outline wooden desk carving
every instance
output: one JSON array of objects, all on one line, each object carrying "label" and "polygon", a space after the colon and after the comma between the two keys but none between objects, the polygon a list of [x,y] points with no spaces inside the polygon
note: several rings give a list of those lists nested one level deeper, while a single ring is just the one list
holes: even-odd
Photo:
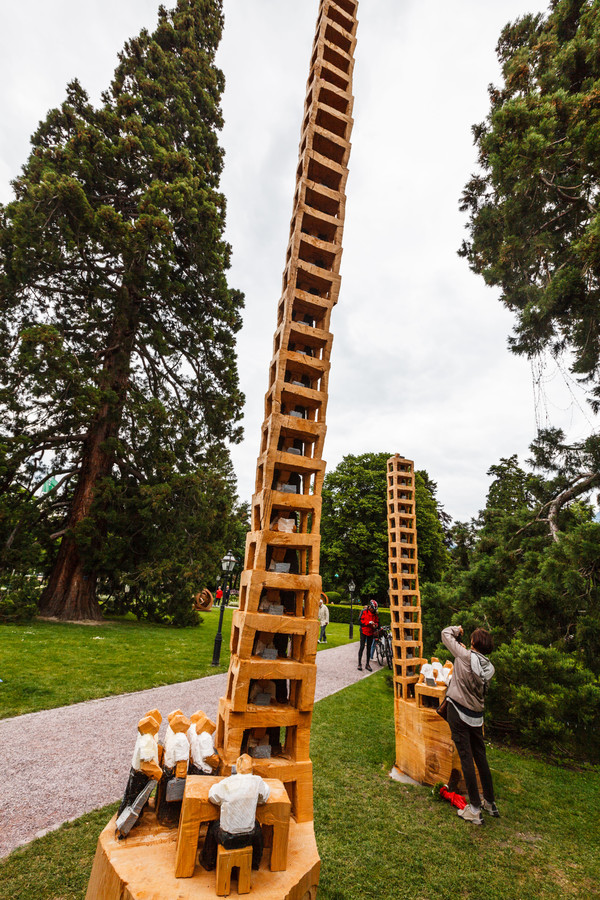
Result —
[{"label": "wooden desk carving", "polygon": [[[175,874],[179,878],[192,877],[195,869],[199,835],[201,824],[219,819],[219,809],[209,802],[208,794],[212,785],[222,780],[222,776],[188,776],[184,795],[182,811],[178,829]],[[265,779],[270,788],[270,796],[266,803],[257,807],[256,816],[261,825],[273,826],[270,867],[271,871],[284,871],[287,866],[287,851],[291,804],[282,782],[277,779]]]}]

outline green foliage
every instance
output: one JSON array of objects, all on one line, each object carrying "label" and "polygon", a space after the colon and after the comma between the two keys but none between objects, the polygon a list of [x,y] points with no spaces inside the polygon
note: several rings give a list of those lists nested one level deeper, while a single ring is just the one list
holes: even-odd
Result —
[{"label": "green foliage", "polygon": [[[352,577],[357,585],[357,596],[365,600],[373,597],[380,603],[388,603],[387,469],[387,461],[392,454],[382,452],[346,456],[336,468],[325,476],[323,491],[321,569],[325,583],[347,585]],[[420,575],[423,581],[439,579],[448,560],[435,492],[437,487],[425,472],[416,472],[416,512]]]},{"label": "green foliage", "polygon": [[580,664],[574,656],[566,654],[557,649],[526,643],[518,639],[499,648],[492,656],[496,671],[487,702],[489,721],[495,734],[502,735],[534,749],[543,748],[561,758],[565,756],[584,757],[596,762],[600,761],[600,679]]},{"label": "green foliage", "polygon": [[600,524],[592,520],[592,509],[584,500],[597,483],[597,439],[591,438],[582,445],[566,447],[561,432],[553,431],[540,434],[530,449],[539,472],[531,474],[521,468],[515,455],[488,470],[494,478],[488,493],[487,504],[476,523],[460,526],[461,546],[452,550],[453,561],[442,582],[423,589],[424,647],[445,659],[448,654],[437,644],[441,628],[452,622],[463,626],[467,638],[476,627],[483,626],[491,630],[497,649],[498,678],[490,693],[491,732],[555,753],[598,759],[598,676],[600,672]]},{"label": "green foliage", "polygon": [[241,528],[245,527],[245,509],[236,509],[234,480],[230,471],[215,458],[213,464],[188,475],[174,475],[166,483],[136,486],[131,490],[129,485],[108,480],[99,487],[92,516],[78,528],[78,539],[89,563],[97,573],[101,590],[109,599],[101,605],[110,612],[122,613],[130,609],[139,617],[153,621],[181,625],[197,624],[198,616],[192,609],[192,597],[205,587],[214,587],[221,575],[220,560],[230,547],[235,549],[239,542]]},{"label": "green foliage", "polygon": [[4,579],[0,591],[0,623],[17,622],[23,622],[31,620],[37,614],[37,604],[40,592],[40,587],[36,576],[17,574]]},{"label": "green foliage", "polygon": [[581,0],[553,0],[548,15],[527,15],[506,26],[496,47],[504,78],[500,87],[490,87],[490,110],[486,121],[473,129],[479,153],[480,170],[466,185],[461,208],[469,213],[470,241],[464,243],[461,251],[475,271],[483,275],[487,284],[501,286],[503,303],[516,314],[516,328],[509,344],[514,352],[533,356],[548,347],[557,354],[564,350],[573,351],[571,370],[591,384],[592,406],[599,408],[600,340],[600,214],[596,200],[600,184],[600,59],[597,51],[600,22],[600,4]]},{"label": "green foliage", "polygon": [[[38,547],[44,570],[52,575],[49,591],[57,590],[59,567],[69,582],[84,575],[88,585],[104,574],[115,543],[119,560],[133,535],[139,575],[143,543],[149,552],[143,563],[154,571],[147,585],[177,596],[182,593],[189,550],[182,528],[171,540],[169,570],[157,582],[153,523],[147,515],[149,492],[173,504],[171,513],[186,512],[179,486],[215,468],[215,459],[228,460],[227,441],[238,441],[242,401],[236,367],[235,336],[241,325],[242,294],[228,287],[225,273],[230,264],[230,246],[224,241],[225,199],[218,189],[223,160],[216,133],[223,126],[219,102],[225,79],[213,62],[222,30],[222,0],[178,0],[173,12],[161,7],[155,32],[144,31],[125,45],[110,86],[95,109],[77,80],[68,85],[65,103],[50,112],[32,139],[32,152],[14,186],[15,199],[0,211],[0,452],[0,565],[25,571],[29,564],[27,544]],[[57,482],[45,495],[40,487],[52,475]],[[222,550],[218,536],[213,547],[215,559]],[[61,536],[64,552],[57,553],[56,542]]]},{"label": "green foliage", "polygon": [[[348,605],[342,605],[338,606],[329,604],[328,608],[330,616],[330,622],[342,623],[349,624],[351,610]],[[378,612],[381,625],[390,625],[390,611],[379,607]],[[352,609],[354,626],[358,626],[359,616],[363,608],[362,604],[355,604]]]},{"label": "green foliage", "polygon": [[326,593],[328,598],[329,604],[333,604],[340,603],[342,597],[341,593],[335,590],[325,590],[324,592]]}]

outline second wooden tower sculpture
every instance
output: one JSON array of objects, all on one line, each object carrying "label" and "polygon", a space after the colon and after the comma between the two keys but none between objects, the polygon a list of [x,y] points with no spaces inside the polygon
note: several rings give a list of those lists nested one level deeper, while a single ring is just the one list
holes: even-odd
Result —
[{"label": "second wooden tower sculpture", "polygon": [[432,784],[441,781],[448,782],[453,768],[460,772],[460,765],[447,723],[437,714],[436,709],[445,697],[446,687],[442,680],[431,679],[428,685],[421,672],[422,665],[428,661],[423,657],[421,610],[418,568],[414,463],[397,454],[387,462],[387,480],[389,588],[393,652],[396,746],[396,767],[418,782]]},{"label": "second wooden tower sculpture", "polygon": [[277,319],[251,515],[251,531],[247,536],[245,566],[240,585],[240,605],[233,618],[229,678],[226,696],[220,701],[216,743],[227,772],[242,751],[255,757],[254,773],[280,779],[286,786],[297,823],[313,820],[312,771],[309,749],[316,676],[316,654],[318,634],[317,610],[321,587],[319,572],[321,493],[324,471],[323,451],[331,347],[330,314],[338,298],[353,101],[352,80],[357,24],[357,0],[321,0],[307,88],[293,213]]}]

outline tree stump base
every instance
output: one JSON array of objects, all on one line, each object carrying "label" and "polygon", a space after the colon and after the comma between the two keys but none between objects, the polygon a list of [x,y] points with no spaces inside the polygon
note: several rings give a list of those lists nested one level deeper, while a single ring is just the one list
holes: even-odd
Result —
[{"label": "tree stump base", "polygon": [[[216,897],[216,871],[208,872],[197,863],[192,878],[175,878],[177,829],[163,828],[158,824],[152,811],[146,811],[141,823],[122,842],[115,838],[115,815],[100,835],[85,900],[211,900]],[[252,871],[251,897],[255,900],[316,900],[320,869],[320,862],[312,821],[299,824],[292,820],[289,825],[288,866],[285,871],[270,872],[269,867],[269,852],[266,847],[259,871]]]}]

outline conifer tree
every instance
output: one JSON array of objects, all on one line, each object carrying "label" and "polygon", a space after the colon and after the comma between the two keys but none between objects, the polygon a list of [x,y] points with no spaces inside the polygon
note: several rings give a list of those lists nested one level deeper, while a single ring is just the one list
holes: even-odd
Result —
[{"label": "conifer tree", "polygon": [[[130,487],[165,482],[176,473],[185,476],[226,450],[225,441],[238,441],[242,398],[238,386],[235,345],[244,296],[227,286],[230,249],[224,240],[225,200],[218,190],[223,157],[216,135],[222,124],[220,101],[225,79],[213,62],[223,26],[221,0],[178,0],[174,10],[159,9],[158,27],[126,42],[109,89],[96,109],[77,80],[69,84],[63,106],[50,112],[32,139],[32,153],[14,184],[15,200],[0,210],[0,314],[5,325],[0,334],[0,493],[7,511],[0,560],[6,566],[17,535],[37,521],[52,566],[42,601],[43,612],[65,618],[98,617],[95,570],[78,535],[88,533],[99,494],[110,494],[110,480],[126,482]],[[40,486],[52,476],[56,484],[42,496]]]},{"label": "conifer tree", "polygon": [[594,0],[551,0],[548,14],[526,15],[504,28],[496,50],[502,67],[503,83],[490,87],[490,111],[485,121],[473,128],[481,168],[466,185],[461,207],[469,213],[470,240],[464,242],[461,253],[488,284],[502,287],[501,301],[515,314],[516,326],[509,343],[513,351],[531,357],[547,349],[558,355],[567,350],[571,371],[589,386],[592,408],[600,408],[600,165],[600,3]]}]

